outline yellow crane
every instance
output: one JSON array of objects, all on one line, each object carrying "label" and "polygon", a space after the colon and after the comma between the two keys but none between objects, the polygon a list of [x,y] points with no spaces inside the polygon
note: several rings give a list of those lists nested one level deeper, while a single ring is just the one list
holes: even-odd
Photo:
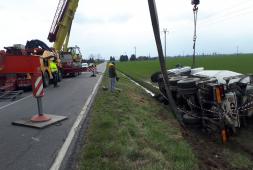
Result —
[{"label": "yellow crane", "polygon": [[80,51],[78,46],[68,48],[69,39],[73,20],[78,6],[79,0],[59,0],[59,1],[52,24],[50,30],[48,37],[49,42],[54,42],[53,47],[55,50],[59,55],[61,59],[62,67],[62,73],[63,75],[67,75],[69,74],[74,76],[80,74],[81,70],[81,60],[82,58],[81,53],[72,53],[75,51]]},{"label": "yellow crane", "polygon": [[53,48],[58,52],[62,50],[67,53],[68,49],[68,45],[70,34],[72,24],[75,14],[76,10],[78,6],[79,0],[59,0],[58,6],[52,23],[48,37],[48,39],[50,42],[54,42]]}]

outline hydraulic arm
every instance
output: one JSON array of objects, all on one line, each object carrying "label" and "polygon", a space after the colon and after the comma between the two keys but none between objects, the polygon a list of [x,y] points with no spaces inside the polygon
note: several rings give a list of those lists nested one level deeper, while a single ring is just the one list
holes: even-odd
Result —
[{"label": "hydraulic arm", "polygon": [[57,52],[61,51],[63,47],[63,52],[67,52],[67,48],[70,34],[72,24],[76,10],[77,9],[79,0],[59,0],[58,6],[52,23],[48,37],[48,39],[50,42],[54,42],[53,48],[54,47]]}]

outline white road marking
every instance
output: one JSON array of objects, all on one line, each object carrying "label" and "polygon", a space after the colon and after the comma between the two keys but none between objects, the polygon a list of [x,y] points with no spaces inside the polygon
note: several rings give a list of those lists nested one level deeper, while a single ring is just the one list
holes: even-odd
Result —
[{"label": "white road marking", "polygon": [[70,145],[76,133],[77,132],[78,132],[80,127],[80,123],[86,118],[88,111],[89,105],[90,105],[95,94],[101,81],[103,76],[101,76],[93,89],[92,93],[91,94],[88,98],[86,102],[78,116],[69,133],[64,143],[58,153],[57,156],[54,161],[50,169],[51,170],[59,170],[63,160]]},{"label": "white road marking", "polygon": [[133,80],[132,79],[121,72],[121,74],[127,78],[132,82],[143,89],[146,93],[151,95],[153,97],[156,95],[154,93],[150,91],[146,88],[141,85]]},{"label": "white road marking", "polygon": [[40,139],[38,138],[32,137],[32,140],[38,142],[40,142]]},{"label": "white road marking", "polygon": [[0,110],[1,110],[7,107],[17,103],[30,97],[32,97],[32,95],[29,95],[21,99],[8,104],[1,107],[0,106]]}]

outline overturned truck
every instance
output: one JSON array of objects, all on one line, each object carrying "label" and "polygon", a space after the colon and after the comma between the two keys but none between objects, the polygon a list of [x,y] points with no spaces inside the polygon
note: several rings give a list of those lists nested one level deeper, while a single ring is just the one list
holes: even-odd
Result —
[{"label": "overturned truck", "polygon": [[[250,75],[245,75],[231,71],[223,70],[204,70],[204,68],[196,68],[192,69],[189,67],[177,67],[177,68],[168,70],[169,84],[169,89],[171,90],[172,96],[176,103],[179,111],[185,124],[193,124],[202,125],[203,128],[211,132],[221,132],[225,130],[229,133],[235,133],[242,126],[246,126],[249,122],[249,118],[253,117],[253,77]],[[151,76],[151,81],[154,83],[158,83],[161,94],[166,98],[166,92],[162,74],[159,71]]]}]

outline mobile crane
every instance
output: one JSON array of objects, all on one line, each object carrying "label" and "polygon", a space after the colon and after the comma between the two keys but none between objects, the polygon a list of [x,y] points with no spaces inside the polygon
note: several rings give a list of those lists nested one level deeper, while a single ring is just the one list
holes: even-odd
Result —
[{"label": "mobile crane", "polygon": [[62,64],[62,72],[63,76],[69,74],[74,76],[81,72],[81,61],[82,57],[81,53],[77,53],[73,54],[73,51],[79,51],[79,47],[75,46],[76,47],[68,47],[69,40],[72,24],[76,10],[78,6],[79,0],[59,0],[58,6],[52,23],[48,37],[49,42],[54,42],[53,47],[60,56]]},{"label": "mobile crane", "polygon": [[[14,56],[20,56],[29,55],[38,56],[40,61],[40,70],[43,78],[43,82],[44,86],[45,87],[49,86],[50,80],[53,79],[52,72],[51,74],[51,69],[49,68],[50,58],[55,57],[56,57],[57,54],[43,42],[39,40],[32,40],[27,42],[25,46],[21,44],[14,44],[13,46],[9,47],[4,47],[6,51],[2,51],[2,52],[1,56],[5,57],[6,56],[8,57],[9,55]],[[31,82],[31,75],[28,73],[14,73],[12,74],[0,75],[0,90],[5,91],[12,91],[18,89],[30,89],[32,85]]]},{"label": "mobile crane", "polygon": [[[48,47],[45,43],[39,40],[35,40],[27,41],[26,47],[22,45],[20,46],[6,47],[6,51],[1,50],[1,56],[13,55],[17,56],[24,55],[35,55],[39,56],[41,65],[40,68],[42,74],[44,87],[47,87],[49,84],[51,78],[52,80],[52,75],[49,66],[51,56],[57,57],[58,61],[59,71],[59,82],[63,74],[64,75],[78,75],[78,73],[82,72],[81,62],[82,56],[79,47],[68,47],[69,38],[72,24],[79,0],[59,0],[58,6],[49,32],[48,39],[50,42],[54,42],[53,49]],[[5,91],[15,90],[18,88],[22,89],[31,87],[31,77],[29,73],[17,73],[19,74],[4,75],[0,75],[0,90]]]}]

